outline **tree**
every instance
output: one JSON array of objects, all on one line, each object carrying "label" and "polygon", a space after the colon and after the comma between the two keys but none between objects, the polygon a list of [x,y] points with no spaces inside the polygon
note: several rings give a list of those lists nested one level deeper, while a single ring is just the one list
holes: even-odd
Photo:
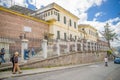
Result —
[{"label": "tree", "polygon": [[107,41],[108,45],[108,46],[111,50],[111,46],[110,41],[112,41],[116,39],[117,41],[118,39],[118,35],[114,32],[115,31],[110,29],[111,25],[110,27],[108,23],[106,23],[106,25],[104,27],[104,32],[103,30],[102,34]]}]

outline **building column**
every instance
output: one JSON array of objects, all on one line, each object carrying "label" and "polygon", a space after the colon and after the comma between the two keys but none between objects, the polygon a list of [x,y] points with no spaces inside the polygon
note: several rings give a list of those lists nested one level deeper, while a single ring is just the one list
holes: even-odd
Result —
[{"label": "building column", "polygon": [[84,46],[84,42],[82,40],[81,47],[81,51],[84,52],[85,47]]},{"label": "building column", "polygon": [[92,44],[93,50],[94,52],[94,41]]},{"label": "building column", "polygon": [[68,39],[67,44],[67,53],[71,52],[70,51],[70,41]]},{"label": "building column", "polygon": [[97,50],[97,41],[96,43],[96,52]]},{"label": "building column", "polygon": [[21,43],[22,41],[21,48],[21,61],[24,62],[24,56],[25,58],[24,53],[25,55],[25,49],[28,49],[28,40],[26,39],[22,39]]},{"label": "building column", "polygon": [[77,52],[77,39],[75,42],[75,52]]},{"label": "building column", "polygon": [[57,53],[59,57],[60,55],[60,40],[57,40]]},{"label": "building column", "polygon": [[86,51],[88,51],[88,43],[87,40],[85,46],[86,44]]},{"label": "building column", "polygon": [[43,39],[42,46],[43,57],[46,58],[47,58],[47,40]]},{"label": "building column", "polygon": [[90,41],[90,51],[92,51],[92,46]]},{"label": "building column", "polygon": [[82,53],[83,51],[83,43],[80,43],[80,49]]}]

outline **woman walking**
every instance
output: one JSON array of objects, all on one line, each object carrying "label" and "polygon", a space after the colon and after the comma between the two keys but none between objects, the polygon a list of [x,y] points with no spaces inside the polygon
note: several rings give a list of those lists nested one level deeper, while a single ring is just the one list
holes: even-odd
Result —
[{"label": "woman walking", "polygon": [[20,68],[18,62],[18,57],[19,53],[17,52],[15,52],[14,57],[14,65],[13,74],[16,74],[16,69],[19,73],[23,73],[20,71]]}]

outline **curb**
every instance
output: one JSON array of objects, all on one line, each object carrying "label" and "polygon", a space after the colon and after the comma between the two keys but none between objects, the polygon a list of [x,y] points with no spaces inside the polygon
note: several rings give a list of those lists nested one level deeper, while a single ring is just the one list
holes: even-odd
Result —
[{"label": "curb", "polygon": [[43,73],[55,71],[57,71],[61,70],[74,68],[88,66],[93,64],[102,63],[100,62],[97,62],[93,63],[83,64],[77,65],[65,66],[61,67],[57,67],[45,70],[37,72],[33,72],[24,74],[24,72],[21,74],[17,74],[13,75],[12,73],[12,75],[1,78],[0,79],[0,80],[3,79],[9,78],[12,77],[18,77],[25,76],[38,74]]}]

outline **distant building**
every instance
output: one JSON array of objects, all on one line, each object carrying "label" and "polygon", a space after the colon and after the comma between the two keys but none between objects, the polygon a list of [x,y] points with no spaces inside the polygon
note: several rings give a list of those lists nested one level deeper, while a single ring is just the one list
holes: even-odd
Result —
[{"label": "distant building", "polygon": [[103,37],[99,37],[97,41],[98,46],[98,50],[102,51],[107,50],[109,50],[108,44],[105,38]]},{"label": "distant building", "polygon": [[78,26],[78,30],[82,32],[82,38],[84,38],[92,42],[97,42],[98,36],[97,29],[96,29],[93,27],[87,24],[81,24],[79,25]]}]

